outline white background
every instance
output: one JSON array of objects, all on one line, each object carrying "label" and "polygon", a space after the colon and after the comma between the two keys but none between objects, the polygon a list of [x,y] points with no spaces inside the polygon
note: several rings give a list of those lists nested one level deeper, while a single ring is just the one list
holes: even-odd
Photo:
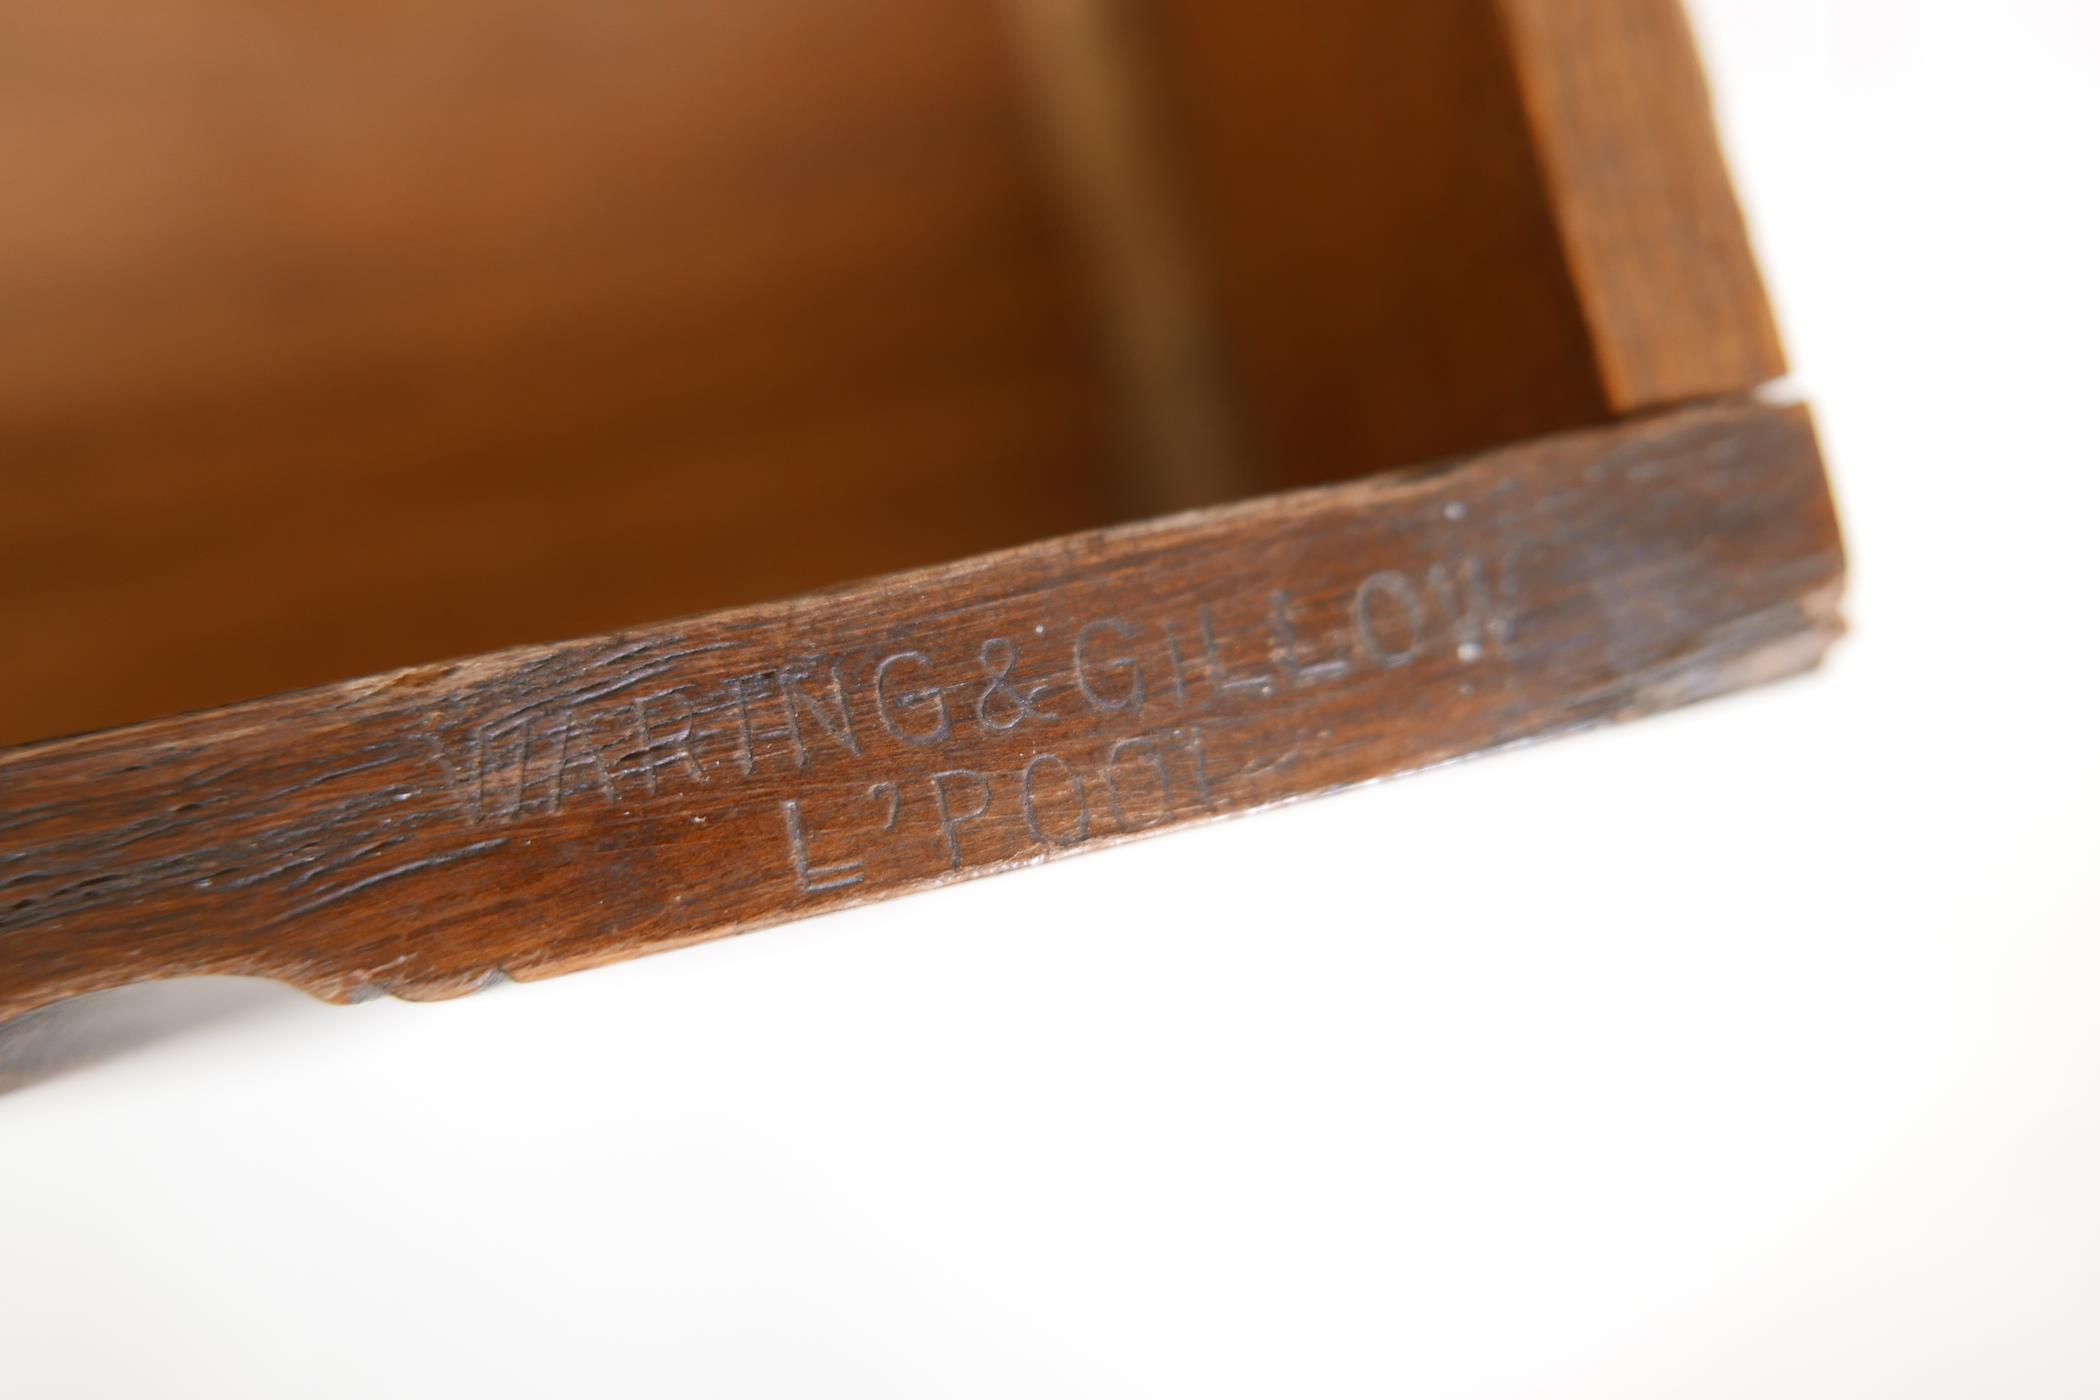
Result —
[{"label": "white background", "polygon": [[1695,5],[1734,157],[1804,390],[1817,404],[1855,558],[1854,635],[1821,676],[1646,723],[721,945],[435,1007],[327,1008],[279,988],[227,982],[123,995],[4,1045],[22,1086],[0,1097],[0,1392],[9,1396],[774,1395],[2092,1396],[2100,1393],[2100,684],[2095,603],[2100,5],[1999,0],[1709,0]]}]

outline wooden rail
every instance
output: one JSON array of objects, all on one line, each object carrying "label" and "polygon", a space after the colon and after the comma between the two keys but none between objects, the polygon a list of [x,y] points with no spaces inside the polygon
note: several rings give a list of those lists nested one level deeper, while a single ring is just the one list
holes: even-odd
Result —
[{"label": "wooden rail", "polygon": [[1036,861],[1703,697],[1813,665],[1836,634],[1844,560],[1806,411],[1745,401],[1697,407],[1487,452],[1406,477],[1380,477],[1060,539],[777,603],[558,645],[516,649],[0,753],[0,1018],[94,988],[181,974],[240,973],[284,979],[331,999],[453,996],[499,976],[533,978]]}]

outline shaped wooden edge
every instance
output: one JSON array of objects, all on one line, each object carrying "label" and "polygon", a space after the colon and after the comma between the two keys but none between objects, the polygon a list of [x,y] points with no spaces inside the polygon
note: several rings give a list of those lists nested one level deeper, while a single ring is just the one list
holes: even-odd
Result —
[{"label": "shaped wooden edge", "polygon": [[1027,864],[1697,699],[1813,666],[1840,630],[1841,544],[1809,418],[1804,409],[1734,401],[1514,446],[1417,473],[1317,489],[1062,539],[773,604],[578,641],[506,651],[0,753],[0,1019],[78,993],[149,979],[228,972],[281,979],[333,1000],[450,997],[500,976],[535,978]]},{"label": "shaped wooden edge", "polygon": [[1679,0],[1443,0],[1406,6],[1347,0],[1304,13],[1188,0],[1006,0],[1038,126],[1085,266],[1130,438],[1125,457],[1137,497],[1161,508],[1226,499],[1262,482],[1313,484],[1293,467],[1383,467],[1434,452],[1519,438],[1755,389],[1786,374],[1785,356],[1729,176],[1694,36]]},{"label": "shaped wooden edge", "polygon": [[1590,331],[1593,353],[1608,403],[1619,414],[1750,389],[1786,373],[1783,349],[1728,172],[1696,43],[1680,0],[1495,0],[1574,286]]}]

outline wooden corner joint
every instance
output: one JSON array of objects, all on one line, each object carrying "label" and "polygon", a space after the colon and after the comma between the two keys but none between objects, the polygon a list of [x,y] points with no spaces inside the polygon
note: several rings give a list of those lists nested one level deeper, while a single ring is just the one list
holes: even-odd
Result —
[{"label": "wooden corner joint", "polygon": [[330,999],[449,997],[500,976],[535,978],[1048,858],[1711,695],[1812,666],[1837,634],[1844,558],[1806,411],[1736,400],[1477,454],[1424,475],[1374,478],[1043,543],[775,604],[548,647],[513,650],[0,753],[0,1019],[76,993],[156,977],[229,972],[283,979]]}]

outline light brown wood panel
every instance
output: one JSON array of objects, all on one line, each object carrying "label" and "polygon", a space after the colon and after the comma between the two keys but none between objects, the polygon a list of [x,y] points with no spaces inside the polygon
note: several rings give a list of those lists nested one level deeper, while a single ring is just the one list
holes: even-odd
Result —
[{"label": "light brown wood panel", "polygon": [[10,506],[0,517],[0,646],[15,662],[0,696],[0,739],[79,729],[399,664],[739,602],[1097,523],[1115,486],[1094,349],[1013,83],[998,13],[977,0],[779,1],[627,6],[527,3],[195,5],[26,3],[0,14],[0,163],[11,211],[0,223],[0,442]]},{"label": "light brown wood panel", "polygon": [[1665,0],[1538,6],[1526,0],[1083,0],[652,0],[605,6],[572,0],[14,1],[0,16],[0,652],[0,743],[89,729],[382,669],[733,605],[1236,494],[1346,478],[1759,382],[1778,366],[1680,18]]},{"label": "light brown wood panel", "polygon": [[1784,375],[1784,353],[1722,157],[1708,93],[1686,16],[1675,0],[1497,0],[1561,239],[1590,331],[1594,359],[1612,410],[1625,413],[1733,391]]},{"label": "light brown wood panel", "polygon": [[1602,420],[1610,415],[1495,11],[1485,0],[1326,0],[1294,5],[1262,0],[1148,0],[1162,82],[1184,136],[1197,221],[1213,272],[1235,392],[1257,477],[1306,483],[1389,468],[1441,454]]}]

